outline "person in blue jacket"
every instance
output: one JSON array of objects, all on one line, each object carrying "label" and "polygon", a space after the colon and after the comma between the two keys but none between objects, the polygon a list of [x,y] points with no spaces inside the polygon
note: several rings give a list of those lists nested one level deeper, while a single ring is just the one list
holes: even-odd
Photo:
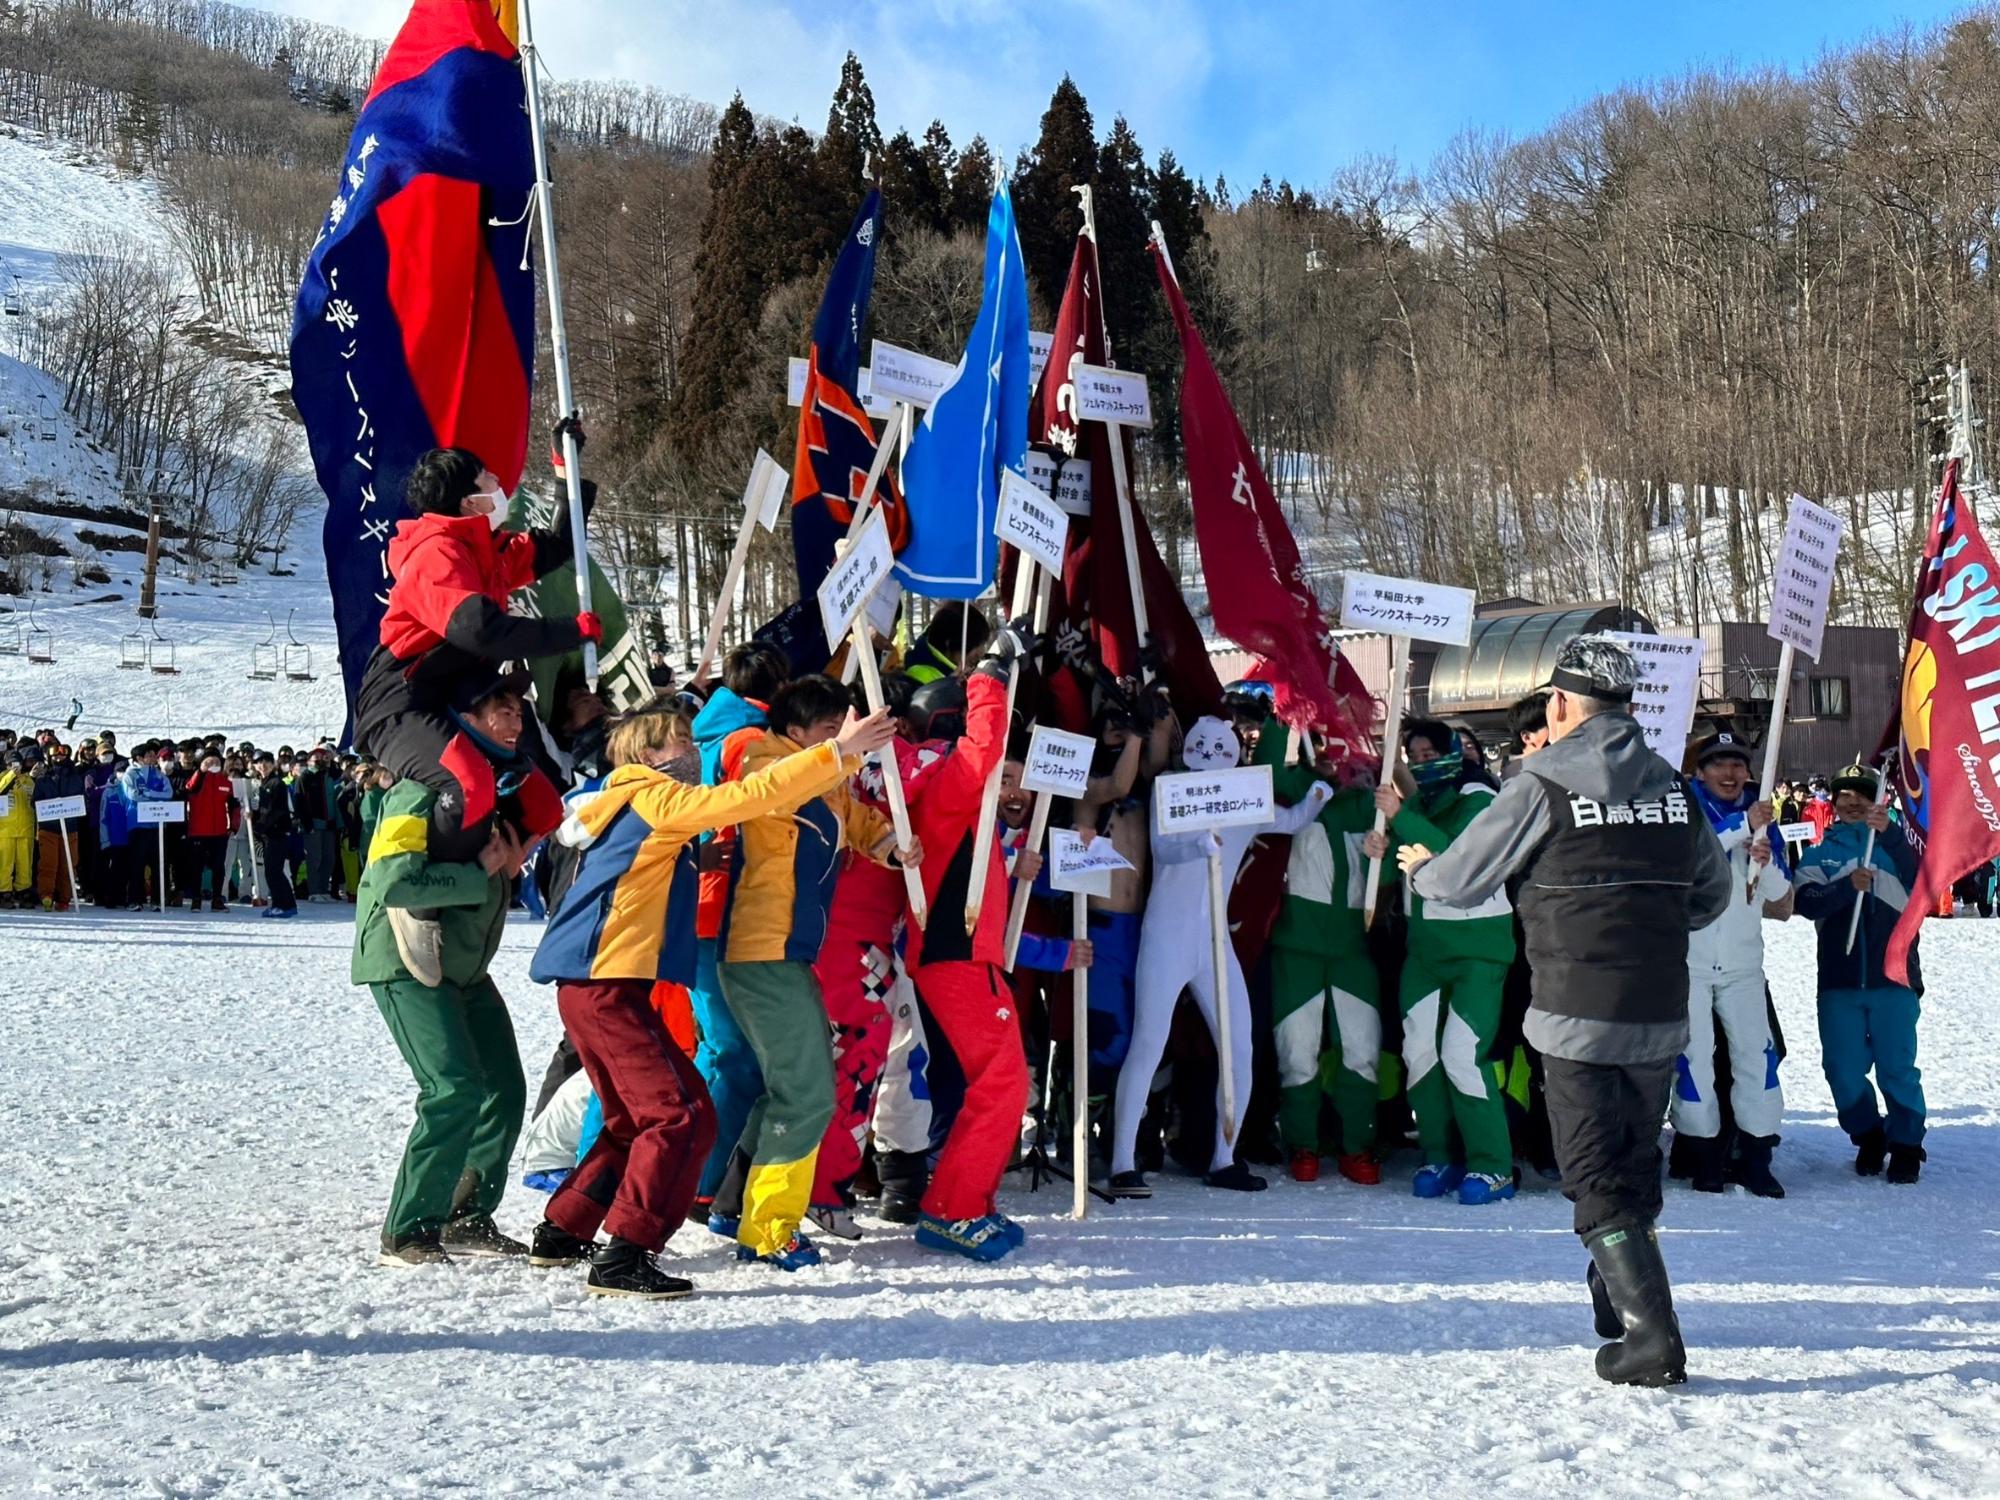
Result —
[{"label": "person in blue jacket", "polygon": [[[1918,861],[1910,843],[1877,800],[1879,783],[1873,770],[1854,764],[1832,780],[1835,818],[1819,844],[1804,848],[1795,884],[1797,913],[1815,922],[1818,930],[1818,1019],[1824,1070],[1841,1124],[1857,1147],[1855,1170],[1865,1177],[1886,1173],[1889,1183],[1915,1184],[1923,1161],[1926,1111],[1917,1059],[1917,1026],[1922,985],[1915,942],[1908,953],[1908,986],[1892,983],[1883,970],[1890,935],[1909,901]],[[1851,953],[1847,941],[1855,902],[1862,902],[1862,916]],[[1872,854],[1863,862],[1870,830],[1876,835]],[[1876,1086],[1886,1102],[1886,1121],[1877,1099]]]}]

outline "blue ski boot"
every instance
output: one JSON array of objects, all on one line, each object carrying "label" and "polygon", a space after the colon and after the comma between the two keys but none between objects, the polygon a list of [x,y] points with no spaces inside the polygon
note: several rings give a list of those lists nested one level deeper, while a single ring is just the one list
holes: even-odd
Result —
[{"label": "blue ski boot", "polygon": [[1014,1248],[1014,1242],[996,1218],[991,1216],[949,1222],[925,1213],[919,1220],[914,1239],[920,1247],[935,1251],[955,1253],[977,1261],[989,1262],[998,1260]]},{"label": "blue ski boot", "polygon": [[1491,1204],[1513,1198],[1517,1192],[1512,1177],[1502,1177],[1484,1173],[1467,1173],[1458,1187],[1458,1200],[1461,1205],[1476,1206]]},{"label": "blue ski boot", "polygon": [[1413,1179],[1412,1188],[1413,1196],[1426,1199],[1442,1197],[1455,1191],[1465,1178],[1465,1168],[1455,1164],[1427,1164],[1419,1168]]},{"label": "blue ski boot", "polygon": [[740,1223],[740,1218],[711,1212],[707,1220],[707,1227],[710,1233],[732,1241],[736,1239]]},{"label": "blue ski boot", "polygon": [[795,1272],[804,1268],[821,1264],[822,1258],[816,1246],[803,1233],[796,1233],[780,1250],[760,1255],[747,1245],[737,1246],[737,1259],[744,1262],[757,1261],[786,1272]]}]

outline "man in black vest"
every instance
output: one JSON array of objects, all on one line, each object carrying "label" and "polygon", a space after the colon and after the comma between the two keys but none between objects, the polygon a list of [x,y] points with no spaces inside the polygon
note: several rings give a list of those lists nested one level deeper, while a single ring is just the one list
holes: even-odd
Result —
[{"label": "man in black vest", "polygon": [[1685,792],[1673,767],[1649,749],[1630,708],[1636,674],[1630,652],[1608,637],[1583,635],[1562,648],[1549,688],[1547,747],[1535,755],[1442,855],[1406,846],[1398,855],[1417,893],[1430,903],[1472,907],[1515,878],[1534,993],[1523,1034],[1543,1055],[1549,1113],[1565,1194],[1575,1205],[1575,1228],[1591,1254],[1590,1284],[1599,1336],[1616,1340],[1597,1351],[1596,1371],[1613,1384],[1666,1385],[1685,1381],[1685,1354],[1654,1226],[1662,1205],[1658,1143],[1678,1056],[1688,1039],[1687,934],[1715,920],[1728,906],[1731,876],[1718,841]]}]

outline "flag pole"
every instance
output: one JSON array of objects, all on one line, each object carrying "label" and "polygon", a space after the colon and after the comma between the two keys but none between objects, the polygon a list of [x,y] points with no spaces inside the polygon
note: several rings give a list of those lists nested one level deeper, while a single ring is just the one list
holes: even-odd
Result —
[{"label": "flag pole", "polygon": [[[1391,785],[1398,755],[1406,700],[1409,647],[1409,638],[1399,635],[1390,635],[1390,695],[1384,727],[1380,785]],[[1364,927],[1372,927],[1377,909],[1383,861],[1378,857],[1369,859],[1364,896]],[[1372,831],[1386,833],[1387,819],[1378,807]]]},{"label": "flag pole", "polygon": [[[575,414],[558,252],[553,214],[539,74],[539,54],[532,35],[531,0],[517,0],[518,33],[536,176],[535,200],[539,211],[545,281],[547,285],[552,352],[560,417],[567,418]],[[578,614],[592,613],[591,576],[581,484],[580,457],[574,435],[565,429],[561,436],[576,579]],[[595,692],[599,678],[597,647],[587,640],[581,644],[586,685]]]},{"label": "flag pole", "polygon": [[[1851,955],[1856,944],[1861,914],[1868,894],[1867,890],[1857,889],[1856,896],[1851,912],[1844,952]],[[1878,807],[1885,806],[1892,791],[1891,772],[1894,766],[1893,755],[1881,766],[1876,803]],[[1872,860],[1877,840],[1876,830],[1871,827],[1868,832],[1863,853],[1857,869],[1872,868]]]},{"label": "flag pole", "polygon": [[[1103,424],[1110,450],[1123,554],[1127,574],[1137,647],[1142,650],[1149,644],[1151,634],[1140,564],[1134,517],[1134,506],[1126,463],[1124,431],[1113,424]],[[1095,223],[1093,190],[1088,184],[1079,184],[1073,189],[1080,198],[1084,233],[1093,245],[1093,261],[1098,240]],[[1107,363],[1111,357],[1111,348],[1102,297],[1097,301],[1099,322]],[[1144,679],[1151,675],[1142,668],[1140,675]]]},{"label": "flag pole", "polygon": [[[1013,969],[1034,883],[1016,880],[1004,941],[1004,968]],[[1039,854],[1045,840],[1053,799],[1048,792],[1038,792],[1036,796],[1023,849]],[[1035,602],[1034,630],[1038,637],[1046,633],[1051,612],[1054,574],[1042,569]],[[1027,566],[1027,560],[1022,558],[1020,565]]]},{"label": "flag pole", "polygon": [[[1085,1219],[1089,1194],[1089,1100],[1088,1077],[1089,1060],[1088,1033],[1089,971],[1087,967],[1072,970],[1072,1180],[1073,1186],[1072,1219]],[[1080,890],[1072,895],[1072,932],[1074,941],[1088,940],[1088,896]]]},{"label": "flag pole", "polygon": [[[969,937],[974,931],[983,905],[986,881],[984,875],[994,840],[998,798],[1005,757],[1004,739],[1010,734],[1020,675],[1025,663],[1016,661],[1009,673],[1006,689],[1006,716],[1002,730],[1002,754],[996,761],[983,786],[978,822],[975,826],[971,870],[964,913],[964,930]],[[1037,565],[1024,555],[1017,555],[1018,566],[1012,592],[1009,623],[1028,612],[1034,593]]]}]

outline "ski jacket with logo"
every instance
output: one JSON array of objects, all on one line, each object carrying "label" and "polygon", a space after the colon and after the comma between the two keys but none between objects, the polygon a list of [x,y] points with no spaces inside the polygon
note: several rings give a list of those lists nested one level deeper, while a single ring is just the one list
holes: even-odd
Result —
[{"label": "ski jacket with logo", "polygon": [[[1009,908],[1008,884],[998,838],[992,841],[984,871],[973,870],[972,859],[985,782],[1004,754],[1008,729],[1007,690],[999,680],[979,672],[968,679],[965,734],[930,777],[920,801],[911,808],[912,829],[924,848],[920,870],[929,916],[927,927],[908,924],[908,967],[964,960],[1004,967],[1004,934]],[[964,933],[964,912],[973,879],[985,882],[980,912],[973,935]]]},{"label": "ski jacket with logo", "polygon": [[[1707,814],[1731,873],[1728,907],[1719,918],[1689,935],[1687,961],[1691,974],[1711,977],[1762,973],[1764,949],[1762,932],[1764,903],[1781,901],[1792,887],[1780,845],[1758,874],[1753,891],[1750,880],[1751,865],[1748,850],[1753,838],[1770,841],[1770,832],[1749,833],[1746,813],[1758,799],[1755,787],[1746,787],[1719,825],[1713,812]],[[1696,781],[1687,785],[1689,799],[1701,813],[1715,802]]]},{"label": "ski jacket with logo", "polygon": [[356,895],[355,935],[350,974],[354,984],[408,981],[412,978],[401,957],[389,919],[389,907],[436,910],[441,936],[441,968],[446,984],[466,988],[484,978],[502,937],[512,889],[511,875],[489,875],[480,864],[433,860],[429,853],[430,809],[436,794],[420,782],[405,779],[386,794],[382,815]]},{"label": "ski jacket with logo", "polygon": [[[1817,924],[1818,980],[1820,990],[1860,990],[1892,987],[1882,968],[1889,939],[1908,902],[1917,871],[1917,857],[1900,827],[1893,822],[1879,835],[1869,864],[1876,871],[1874,884],[1865,895],[1856,891],[1848,877],[1861,861],[1869,832],[1862,823],[1835,822],[1827,828],[1820,842],[1803,852],[1797,874],[1796,911]],[[1909,987],[1920,995],[1923,989],[1916,944],[1913,940],[1908,960]],[[1847,935],[1855,900],[1865,901],[1853,951],[1847,951]]]},{"label": "ski jacket with logo", "polygon": [[[1513,908],[1503,881],[1474,903],[1430,902],[1420,886],[1412,889],[1409,950],[1435,960],[1476,959],[1508,966],[1515,957]],[[1420,845],[1439,855],[1447,850],[1496,799],[1495,789],[1483,781],[1464,780],[1424,806],[1417,797],[1406,798],[1390,826],[1394,842]]]},{"label": "ski jacket with logo", "polygon": [[188,806],[186,831],[192,838],[226,837],[233,831],[235,796],[231,781],[224,774],[198,771],[189,780],[184,793]]}]

